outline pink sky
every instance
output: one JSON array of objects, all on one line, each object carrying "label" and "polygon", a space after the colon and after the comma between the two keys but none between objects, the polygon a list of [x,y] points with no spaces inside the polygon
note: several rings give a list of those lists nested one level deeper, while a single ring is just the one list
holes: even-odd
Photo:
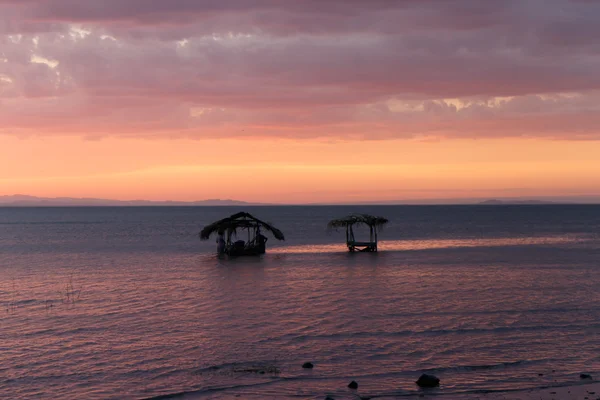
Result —
[{"label": "pink sky", "polygon": [[582,0],[479,1],[413,0],[243,1],[135,0],[0,0],[0,195],[19,193],[51,197],[55,196],[191,200],[220,197],[256,201],[291,202],[600,194],[600,53],[600,3]]}]

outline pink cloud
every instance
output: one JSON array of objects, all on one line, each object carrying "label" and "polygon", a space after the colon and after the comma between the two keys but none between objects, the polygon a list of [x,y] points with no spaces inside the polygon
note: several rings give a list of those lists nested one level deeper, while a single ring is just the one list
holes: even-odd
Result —
[{"label": "pink cloud", "polygon": [[[393,137],[435,132],[447,135],[474,136],[519,134],[600,137],[598,92],[600,88],[600,28],[596,22],[600,14],[600,5],[592,2],[560,0],[520,2],[442,1],[325,1],[286,2],[271,0],[250,2],[230,0],[222,2],[137,0],[0,0],[0,122],[6,131],[129,133],[158,132],[202,137],[211,134],[234,136],[252,134],[313,136],[350,134],[365,137]],[[391,100],[414,104],[414,110],[400,112],[387,108]],[[515,98],[501,105],[491,106],[485,101],[498,96]],[[460,98],[465,107],[458,109],[443,98]],[[556,93],[579,93],[574,97],[556,97]]]}]

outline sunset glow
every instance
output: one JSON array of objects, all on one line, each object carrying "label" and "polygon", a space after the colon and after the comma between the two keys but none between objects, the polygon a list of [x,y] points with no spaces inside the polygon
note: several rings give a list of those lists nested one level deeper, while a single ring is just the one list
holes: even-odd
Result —
[{"label": "sunset glow", "polygon": [[161,200],[199,200],[209,198],[229,198],[259,202],[292,203],[506,197],[600,195],[600,56],[597,48],[599,3],[559,0],[546,7],[528,7],[525,2],[467,2],[460,8],[443,1],[367,2],[288,3],[227,1],[219,3],[175,1],[104,1],[102,8],[87,0],[0,1],[0,195],[25,194],[48,197],[84,197]]}]

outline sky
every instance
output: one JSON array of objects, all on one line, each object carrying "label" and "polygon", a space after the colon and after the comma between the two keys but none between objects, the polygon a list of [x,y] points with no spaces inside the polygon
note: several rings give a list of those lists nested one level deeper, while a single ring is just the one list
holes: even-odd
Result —
[{"label": "sky", "polygon": [[169,0],[0,0],[0,195],[23,194],[48,197],[56,196],[188,201],[215,198],[288,203],[498,197],[600,195],[600,7],[600,2],[589,0],[293,0]]}]

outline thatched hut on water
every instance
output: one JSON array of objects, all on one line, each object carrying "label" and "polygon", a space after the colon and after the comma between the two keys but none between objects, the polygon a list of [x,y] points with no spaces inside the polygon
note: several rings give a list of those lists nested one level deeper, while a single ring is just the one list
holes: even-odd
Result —
[{"label": "thatched hut on water", "polygon": [[[213,233],[217,233],[217,252],[220,254],[226,254],[231,256],[254,255],[264,254],[266,250],[266,242],[268,238],[261,233],[261,229],[272,234],[277,240],[285,240],[284,235],[280,230],[269,224],[245,212],[239,212],[204,227],[199,235],[202,240],[208,240]],[[232,239],[237,236],[239,230],[247,230],[248,241],[241,240],[233,241]]]},{"label": "thatched hut on water", "polygon": [[[365,214],[352,214],[346,217],[332,220],[328,223],[328,229],[333,229],[346,228],[346,242],[350,252],[360,251],[361,252],[374,252],[378,251],[377,245],[378,239],[378,229],[381,229],[385,224],[389,222],[387,218]],[[370,236],[368,242],[356,241],[353,228],[356,225],[365,225],[369,227]]]}]

